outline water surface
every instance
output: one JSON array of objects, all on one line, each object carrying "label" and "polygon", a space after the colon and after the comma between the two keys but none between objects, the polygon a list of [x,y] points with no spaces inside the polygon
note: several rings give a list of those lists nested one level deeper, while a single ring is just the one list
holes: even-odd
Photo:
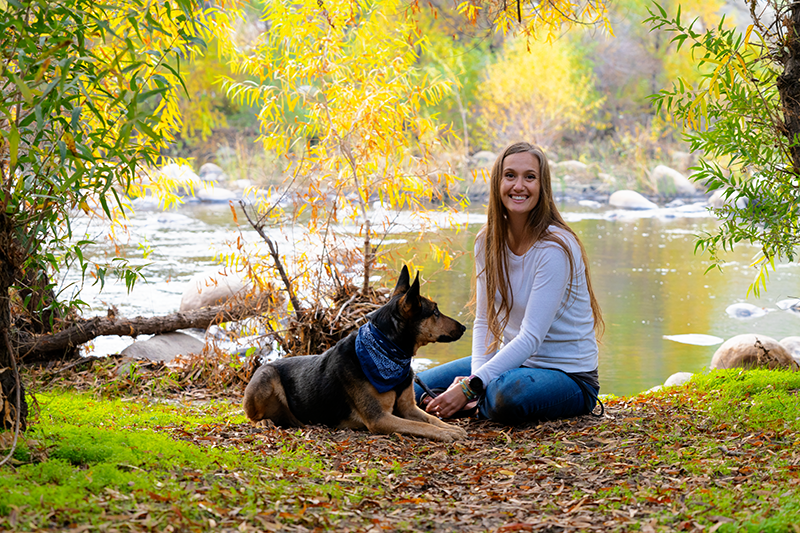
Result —
[{"label": "water surface", "polygon": [[[670,339],[699,342],[683,335],[698,334],[726,339],[741,333],[757,333],[778,339],[800,333],[800,316],[777,306],[780,301],[800,296],[798,264],[780,264],[769,280],[768,291],[759,298],[744,298],[755,271],[747,265],[758,249],[744,244],[726,256],[728,263],[722,272],[715,270],[703,274],[709,265],[707,258],[694,255],[695,235],[712,228],[716,223],[700,205],[646,212],[614,211],[606,207],[595,210],[567,204],[560,209],[583,241],[589,257],[595,292],[603,311],[607,329],[600,346],[600,367],[601,393],[632,395],[659,384],[676,371],[700,372],[707,367],[718,345],[689,344]],[[104,314],[108,305],[116,305],[122,316],[154,316],[177,311],[182,293],[196,272],[217,270],[214,255],[227,249],[227,243],[236,239],[234,219],[227,205],[189,204],[169,213],[142,211],[131,218],[132,241],[124,250],[131,261],[143,265],[149,283],[138,283],[130,295],[122,284],[108,284],[102,293],[87,285],[82,298],[91,305],[87,314]],[[440,309],[470,326],[464,338],[456,343],[433,345],[423,348],[419,355],[433,365],[470,354],[471,315],[466,305],[470,298],[473,265],[471,251],[483,217],[473,212],[465,229],[444,229],[425,233],[425,243],[402,245],[391,264],[398,269],[402,261],[412,261],[423,271],[423,293],[439,302]],[[429,241],[462,254],[446,272],[431,259]],[[735,303],[747,303],[764,309],[763,316],[737,317],[725,311]],[[95,345],[95,352],[114,353],[130,343],[130,339],[100,339]],[[289,228],[277,233],[286,247],[303,228]],[[135,242],[146,239],[153,251],[147,260],[141,259]],[[107,246],[99,245],[89,252],[98,255],[115,253]],[[260,240],[255,232],[245,229],[245,239],[254,244]],[[385,273],[386,284],[394,284],[395,272]],[[66,282],[77,283],[77,277],[71,273]]]}]

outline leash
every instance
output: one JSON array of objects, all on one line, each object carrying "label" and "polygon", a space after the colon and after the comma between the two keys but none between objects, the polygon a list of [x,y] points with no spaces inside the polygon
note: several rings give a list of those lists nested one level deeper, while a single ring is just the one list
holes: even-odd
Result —
[{"label": "leash", "polygon": [[435,398],[439,395],[434,392],[424,382],[419,376],[415,374],[415,381],[431,399]]}]

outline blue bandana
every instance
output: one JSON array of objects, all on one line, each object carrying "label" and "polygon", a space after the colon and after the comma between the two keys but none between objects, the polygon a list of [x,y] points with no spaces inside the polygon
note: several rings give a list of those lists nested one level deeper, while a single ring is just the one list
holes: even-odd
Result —
[{"label": "blue bandana", "polygon": [[359,329],[356,339],[356,353],[362,368],[371,384],[381,393],[389,391],[401,383],[409,374],[411,367],[411,356],[407,356],[405,352],[398,347],[373,325],[370,321]]}]

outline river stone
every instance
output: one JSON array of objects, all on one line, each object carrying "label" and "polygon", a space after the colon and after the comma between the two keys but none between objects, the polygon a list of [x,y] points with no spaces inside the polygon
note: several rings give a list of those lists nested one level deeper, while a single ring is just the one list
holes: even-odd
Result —
[{"label": "river stone", "polygon": [[190,195],[198,190],[202,187],[202,182],[189,165],[179,165],[175,163],[171,163],[161,168],[161,173],[174,182],[177,188],[176,190],[178,194],[186,195]]},{"label": "river stone", "polygon": [[677,372],[668,377],[664,383],[664,387],[674,386],[678,386],[683,384],[687,382],[691,378],[693,374],[689,372]]},{"label": "river stone", "polygon": [[651,179],[657,184],[658,190],[664,194],[672,194],[680,196],[693,196],[697,194],[697,190],[694,184],[688,178],[678,171],[664,165],[657,165],[651,172]]},{"label": "river stone", "polygon": [[780,340],[780,344],[786,349],[796,362],[800,363],[800,336],[790,336],[784,338]]},{"label": "river stone", "polygon": [[588,165],[580,161],[576,160],[569,160],[553,164],[552,166],[559,171],[572,174],[582,174],[588,171],[589,167]]},{"label": "river stone", "polygon": [[200,178],[204,181],[209,181],[216,182],[224,180],[225,174],[222,168],[217,165],[213,163],[206,163],[201,166],[198,172]]},{"label": "river stone", "polygon": [[609,205],[616,207],[628,209],[655,209],[659,207],[656,204],[648,200],[639,193],[631,190],[618,190],[609,196]]},{"label": "river stone", "polygon": [[710,366],[711,369],[742,368],[766,368],[771,369],[780,368],[797,369],[797,364],[787,350],[776,340],[768,336],[753,334],[744,334],[733,337],[722,344],[713,356]]},{"label": "river stone", "polygon": [[168,362],[173,360],[176,356],[181,355],[197,354],[201,352],[206,344],[190,335],[178,331],[156,335],[146,341],[136,341],[121,352],[125,356],[135,359],[162,362]]},{"label": "river stone", "polygon": [[767,314],[768,310],[748,303],[737,303],[729,305],[726,309],[726,312],[729,316],[740,319],[748,319],[761,317]]},{"label": "river stone", "polygon": [[246,288],[241,278],[234,274],[226,274],[217,272],[211,275],[205,273],[196,275],[189,283],[181,299],[180,312],[186,312],[206,307],[223,304]]},{"label": "river stone", "polygon": [[202,202],[215,203],[223,203],[228,202],[237,198],[237,194],[234,192],[223,188],[215,187],[210,187],[208,188],[203,188],[198,191],[196,195]]},{"label": "river stone", "polygon": [[489,164],[493,164],[497,158],[497,154],[490,151],[483,150],[475,153],[471,156],[473,161],[480,166]]}]

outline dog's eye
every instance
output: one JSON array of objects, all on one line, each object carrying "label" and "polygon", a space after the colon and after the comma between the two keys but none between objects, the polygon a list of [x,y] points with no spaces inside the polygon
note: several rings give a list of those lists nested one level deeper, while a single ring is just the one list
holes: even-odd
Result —
[{"label": "dog's eye", "polygon": [[440,313],[438,309],[439,308],[435,309],[434,310],[433,315],[437,318],[441,317],[440,316]]}]

